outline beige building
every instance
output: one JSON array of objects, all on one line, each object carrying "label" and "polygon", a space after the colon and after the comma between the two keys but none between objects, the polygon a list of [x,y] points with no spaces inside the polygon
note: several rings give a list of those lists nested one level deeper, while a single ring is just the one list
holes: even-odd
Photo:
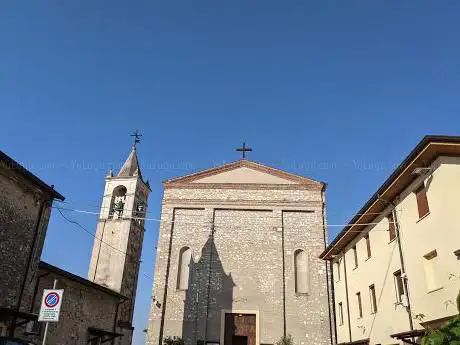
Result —
[{"label": "beige building", "polygon": [[387,344],[418,343],[425,330],[435,328],[457,313],[455,300],[460,284],[460,137],[426,136],[416,147],[370,199],[320,256],[333,263],[334,299],[337,339],[339,344]]},{"label": "beige building", "polygon": [[331,345],[330,310],[328,300],[328,266],[319,257],[327,241],[324,221],[325,203],[324,194],[325,184],[244,159],[239,161],[165,182],[152,300],[147,337],[147,345],[160,345],[165,337],[181,336],[187,345],[203,344],[244,345],[274,344],[282,335],[291,334],[298,345]]}]

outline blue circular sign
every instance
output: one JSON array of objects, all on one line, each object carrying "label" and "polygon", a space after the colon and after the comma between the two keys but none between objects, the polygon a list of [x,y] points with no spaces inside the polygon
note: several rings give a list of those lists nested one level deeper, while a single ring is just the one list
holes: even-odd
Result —
[{"label": "blue circular sign", "polygon": [[44,302],[47,308],[52,308],[56,307],[59,302],[60,299],[58,294],[55,292],[50,292],[45,296],[45,300]]}]

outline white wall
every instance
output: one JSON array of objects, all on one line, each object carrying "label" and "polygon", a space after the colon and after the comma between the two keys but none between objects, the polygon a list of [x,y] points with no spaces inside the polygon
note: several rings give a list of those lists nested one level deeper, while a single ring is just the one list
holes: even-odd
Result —
[{"label": "white wall", "polygon": [[[460,158],[439,157],[432,165],[433,172],[414,181],[400,196],[396,211],[400,227],[401,242],[408,279],[408,287],[412,310],[412,317],[415,329],[422,329],[420,322],[433,320],[457,314],[455,300],[460,284],[460,262],[453,252],[460,248]],[[337,265],[334,265],[334,280],[338,343],[370,338],[370,343],[393,344],[398,343],[389,335],[410,330],[408,313],[402,305],[396,303],[396,291],[393,273],[401,268],[398,245],[396,240],[390,241],[386,216],[390,211],[389,207],[385,212],[373,221],[378,225],[369,225],[366,231],[344,249],[345,256],[350,307],[351,338],[350,340],[348,326],[343,255],[336,257],[341,259],[341,280],[337,281]],[[424,256],[434,250],[438,251],[435,266],[436,289],[428,292],[425,273]],[[416,198],[414,191],[425,181],[430,213],[419,220]],[[369,285],[375,284],[378,309],[376,314],[370,314]],[[357,291],[361,292],[363,311],[363,317],[358,319],[358,305],[356,295]],[[372,255],[367,259],[366,242],[364,238],[365,232],[369,232]],[[338,303],[343,302],[344,324],[339,326]],[[354,256],[352,248],[356,243],[358,254],[358,268],[354,267]]]}]

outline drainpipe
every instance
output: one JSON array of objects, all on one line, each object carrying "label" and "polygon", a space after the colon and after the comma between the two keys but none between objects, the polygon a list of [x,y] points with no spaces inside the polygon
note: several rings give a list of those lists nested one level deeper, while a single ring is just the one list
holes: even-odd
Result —
[{"label": "drainpipe", "polygon": [[[325,263],[327,288],[328,304],[328,309],[329,321],[330,331],[329,329],[331,345],[333,345],[336,338],[336,329],[335,324],[333,321],[332,313],[333,311],[335,316],[335,303],[333,281],[333,270],[330,262],[326,260]],[[325,206],[324,194],[327,185],[324,184],[321,192],[322,208],[322,213],[323,235],[324,244],[326,247],[327,243],[326,217],[325,214],[326,213]],[[333,336],[333,329],[335,332],[335,339]],[[333,309],[331,311],[331,303]],[[330,277],[328,276],[330,271]]]},{"label": "drainpipe", "polygon": [[392,213],[393,215],[393,220],[395,224],[396,239],[397,241],[399,252],[401,268],[401,274],[403,281],[403,285],[404,291],[407,301],[407,305],[406,309],[408,314],[410,330],[413,331],[414,327],[413,324],[409,294],[408,290],[407,277],[405,266],[404,258],[402,248],[400,237],[400,227],[397,215],[395,203],[392,203],[393,207]]},{"label": "drainpipe", "polygon": [[282,269],[283,297],[283,335],[285,338],[287,334],[286,315],[286,287],[285,266],[285,241],[284,220],[284,214],[282,210],[281,212],[282,238]]},{"label": "drainpipe", "polygon": [[[26,265],[26,268],[22,284],[21,285],[17,303],[16,307],[16,311],[20,311],[20,308],[25,289],[26,284],[33,258],[35,248],[38,236],[40,231],[40,227],[41,221],[43,217],[45,206],[45,201],[42,200],[40,204],[37,218],[35,224],[34,228],[34,232],[32,242],[30,247]],[[16,325],[16,316],[13,321],[9,332],[10,336],[14,336],[14,333]]]},{"label": "drainpipe", "polygon": [[[332,312],[331,309],[329,314],[330,315],[331,339],[331,344],[333,345],[337,343],[337,335],[336,318],[335,297],[334,277],[333,272],[333,261],[328,262],[328,263],[330,271],[330,289],[331,301],[329,304],[329,308],[330,308],[332,304]],[[334,338],[331,337],[334,336]]]},{"label": "drainpipe", "polygon": [[346,259],[346,254],[347,253],[343,252],[343,261],[344,271],[345,289],[346,293],[347,309],[348,324],[349,336],[349,341],[352,342],[351,322],[350,314],[349,299],[348,285],[347,278]]},{"label": "drainpipe", "polygon": [[34,291],[31,305],[29,310],[31,314],[33,311],[34,307],[38,292],[39,288],[39,283],[40,285],[41,278],[48,276],[51,273],[49,272],[43,274],[38,276],[34,289]]}]

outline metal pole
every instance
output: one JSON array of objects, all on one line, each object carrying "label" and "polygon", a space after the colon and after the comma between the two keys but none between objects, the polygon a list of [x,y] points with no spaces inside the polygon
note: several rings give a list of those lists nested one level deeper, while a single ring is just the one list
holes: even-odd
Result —
[{"label": "metal pole", "polygon": [[[49,322],[46,322],[44,333],[42,344],[43,345],[47,344],[46,343],[46,341],[48,330]],[[53,285],[53,289],[56,289],[57,281],[57,279],[54,279]]]}]

